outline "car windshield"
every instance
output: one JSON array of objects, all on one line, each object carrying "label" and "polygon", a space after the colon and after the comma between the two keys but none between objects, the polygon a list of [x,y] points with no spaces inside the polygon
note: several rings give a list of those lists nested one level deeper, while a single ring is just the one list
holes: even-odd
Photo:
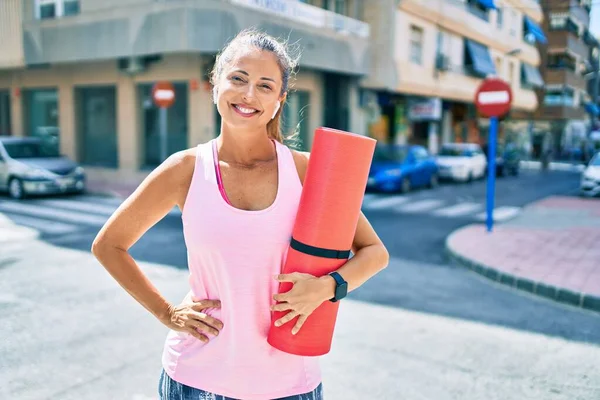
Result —
[{"label": "car windshield", "polygon": [[442,147],[442,148],[439,153],[440,156],[457,157],[462,157],[469,156],[473,154],[473,150],[465,148],[457,147],[453,147],[445,146],[447,147]]},{"label": "car windshield", "polygon": [[41,143],[27,142],[20,142],[15,143],[4,143],[4,146],[9,156],[14,159],[33,158],[40,158],[59,157],[60,155],[57,151],[49,146],[45,146]]},{"label": "car windshield", "polygon": [[593,166],[600,166],[600,153],[599,153],[590,161],[590,165]]},{"label": "car windshield", "polygon": [[377,146],[375,150],[374,156],[374,160],[378,161],[403,163],[406,159],[408,154],[408,149],[404,147],[392,146]]}]

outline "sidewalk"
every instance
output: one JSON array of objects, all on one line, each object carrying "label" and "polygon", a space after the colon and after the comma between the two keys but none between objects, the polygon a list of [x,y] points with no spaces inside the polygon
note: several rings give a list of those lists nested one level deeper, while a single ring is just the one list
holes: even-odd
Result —
[{"label": "sidewalk", "polygon": [[600,200],[554,196],[534,203],[524,208],[519,216],[508,222],[496,226],[491,234],[487,233],[484,225],[469,225],[454,232],[446,239],[446,248],[452,258],[474,271],[500,283],[557,301],[600,312]]},{"label": "sidewalk", "polygon": [[39,232],[36,230],[22,226],[17,225],[13,223],[10,219],[3,214],[0,213],[0,246],[8,243],[35,239],[39,236]]}]

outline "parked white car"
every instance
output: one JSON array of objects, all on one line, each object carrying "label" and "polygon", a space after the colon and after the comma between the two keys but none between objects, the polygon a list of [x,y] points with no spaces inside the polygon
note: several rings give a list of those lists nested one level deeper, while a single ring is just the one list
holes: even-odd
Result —
[{"label": "parked white car", "polygon": [[600,195],[600,152],[599,152],[591,159],[586,168],[582,173],[580,185],[580,191],[582,195],[587,196],[596,196]]},{"label": "parked white car", "polygon": [[487,164],[487,159],[482,149],[478,144],[472,143],[454,143],[443,145],[437,157],[437,161],[439,168],[439,177],[445,179],[450,179],[455,181],[466,182],[484,177],[486,172]]}]

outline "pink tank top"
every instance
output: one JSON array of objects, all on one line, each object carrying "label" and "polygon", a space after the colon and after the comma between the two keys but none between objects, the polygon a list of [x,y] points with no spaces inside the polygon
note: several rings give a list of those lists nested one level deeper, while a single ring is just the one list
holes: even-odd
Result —
[{"label": "pink tank top", "polygon": [[322,382],[318,357],[302,357],[285,353],[274,348],[266,342],[271,319],[270,305],[274,303],[272,296],[277,292],[278,284],[272,277],[280,272],[287,253],[302,189],[291,151],[281,143],[275,142],[278,167],[278,191],[274,201],[266,210],[246,211],[234,207],[224,198],[219,189],[213,151],[213,140],[198,146],[195,168],[182,215],[184,237],[188,253],[189,281],[194,299],[220,299],[222,309],[208,309],[206,313],[224,322],[224,327],[216,338],[210,335],[206,344],[186,333],[171,331],[167,335],[162,358],[163,367],[171,378],[186,385],[224,396],[247,400],[263,400],[291,396],[312,391]]}]

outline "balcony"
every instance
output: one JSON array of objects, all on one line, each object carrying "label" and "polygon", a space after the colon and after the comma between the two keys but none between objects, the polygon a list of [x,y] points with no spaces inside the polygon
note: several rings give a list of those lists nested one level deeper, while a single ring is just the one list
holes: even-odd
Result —
[{"label": "balcony", "polygon": [[302,66],[336,71],[351,74],[364,74],[368,72],[368,52],[370,28],[366,23],[292,0],[272,0],[268,2],[244,0],[108,0],[101,2],[94,0],[82,0],[81,14],[66,18],[39,20],[31,18],[24,23],[25,59],[28,64],[39,64],[97,60],[160,54],[188,52],[215,54],[240,30],[249,27],[256,27],[271,34],[302,45]]},{"label": "balcony", "polygon": [[583,39],[578,37],[572,33],[565,31],[551,31],[547,33],[548,43],[548,47],[551,53],[553,49],[568,49],[580,57],[587,58],[589,54],[589,50],[588,46],[584,43]]},{"label": "balcony", "polygon": [[587,84],[586,80],[582,76],[567,68],[557,69],[553,69],[547,68],[545,78],[547,85],[557,85],[564,84],[578,89],[585,90]]},{"label": "balcony", "polygon": [[576,119],[582,119],[586,117],[585,111],[583,107],[575,107],[564,105],[548,106],[550,105],[541,104],[539,112],[541,119],[549,120]]},{"label": "balcony", "polygon": [[23,42],[23,34],[21,22],[22,20],[22,8],[20,0],[5,0],[0,2],[0,50],[0,69],[21,67],[25,64]]}]

